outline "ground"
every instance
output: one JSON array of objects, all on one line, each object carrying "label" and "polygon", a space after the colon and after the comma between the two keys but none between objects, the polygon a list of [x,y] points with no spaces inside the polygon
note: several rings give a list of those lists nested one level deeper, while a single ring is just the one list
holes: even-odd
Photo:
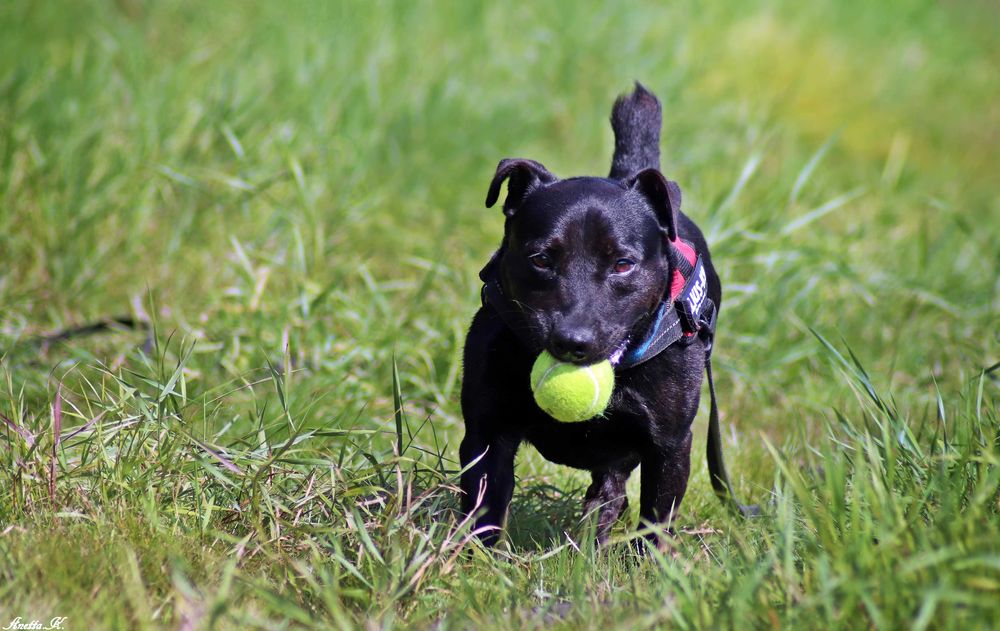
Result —
[{"label": "ground", "polygon": [[[996,180],[1000,92],[996,7],[988,2],[843,2],[511,3],[36,2],[17,0],[0,5],[0,625],[66,616],[65,628],[682,628],[771,627],[990,628],[1000,616],[1000,189]],[[479,299],[478,271],[500,239],[503,215],[482,205],[493,168],[504,156],[537,158],[558,175],[607,173],[613,142],[607,119],[611,102],[638,78],[664,101],[663,171],[684,188],[685,211],[705,229],[725,291],[715,355],[728,466],[740,497],[763,504],[764,516],[748,521],[727,513],[711,493],[703,455],[706,409],[696,422],[694,470],[673,550],[632,552],[637,509],[615,531],[615,544],[595,551],[579,512],[588,477],[522,450],[508,536],[494,553],[477,546],[456,509],[461,342]],[[53,334],[120,315],[149,325],[55,339]]]}]

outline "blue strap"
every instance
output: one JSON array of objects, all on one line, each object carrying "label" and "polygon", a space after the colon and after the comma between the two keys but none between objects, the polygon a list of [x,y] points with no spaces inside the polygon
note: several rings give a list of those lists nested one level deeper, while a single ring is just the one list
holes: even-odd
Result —
[{"label": "blue strap", "polygon": [[645,338],[636,344],[630,344],[619,363],[615,366],[616,370],[624,370],[640,364],[654,357],[668,347],[682,338],[684,333],[680,318],[674,305],[663,300],[659,306]]}]

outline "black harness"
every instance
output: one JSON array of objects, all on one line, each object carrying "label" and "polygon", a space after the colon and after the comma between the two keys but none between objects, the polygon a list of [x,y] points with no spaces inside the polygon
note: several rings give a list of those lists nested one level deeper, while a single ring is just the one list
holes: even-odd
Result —
[{"label": "black harness", "polygon": [[[707,276],[700,256],[688,242],[678,240],[669,244],[669,282],[664,296],[652,317],[647,331],[640,337],[628,340],[610,359],[617,373],[645,363],[674,344],[688,345],[696,338],[701,340],[705,349],[705,364],[710,396],[710,412],[707,448],[707,457],[712,485],[715,492],[723,501],[745,515],[755,515],[760,512],[756,506],[740,504],[736,499],[724,465],[715,391],[710,361],[715,332],[717,308],[707,294]],[[483,283],[481,294],[482,304],[491,306],[502,320],[528,348],[534,346],[525,337],[526,328],[522,308],[504,292],[497,270],[505,249],[501,245],[478,275]]]}]

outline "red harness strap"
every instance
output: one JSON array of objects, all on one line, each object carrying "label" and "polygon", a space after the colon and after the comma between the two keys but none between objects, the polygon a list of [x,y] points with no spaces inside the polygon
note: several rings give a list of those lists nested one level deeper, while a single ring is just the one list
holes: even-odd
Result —
[{"label": "red harness strap", "polygon": [[[693,270],[697,260],[697,255],[694,249],[685,241],[678,239],[669,242],[671,247],[680,253],[687,261]],[[687,281],[685,274],[676,265],[673,270],[669,293],[671,301],[675,300],[683,289]]]}]

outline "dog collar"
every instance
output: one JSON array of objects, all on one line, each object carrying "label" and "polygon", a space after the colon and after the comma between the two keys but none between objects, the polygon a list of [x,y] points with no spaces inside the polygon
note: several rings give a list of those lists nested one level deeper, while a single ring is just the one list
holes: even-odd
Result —
[{"label": "dog collar", "polygon": [[[689,242],[678,239],[668,242],[671,278],[664,296],[658,306],[644,335],[626,340],[612,356],[611,361],[617,371],[625,370],[648,361],[675,343],[690,344],[696,336],[706,345],[706,353],[710,353],[715,327],[716,307],[707,294],[707,276],[701,258]],[[504,251],[501,246],[479,274],[483,284],[481,291],[481,304],[491,306],[505,323],[529,348],[534,347],[522,333],[528,327],[520,320],[522,312],[504,292],[495,269]]]}]

